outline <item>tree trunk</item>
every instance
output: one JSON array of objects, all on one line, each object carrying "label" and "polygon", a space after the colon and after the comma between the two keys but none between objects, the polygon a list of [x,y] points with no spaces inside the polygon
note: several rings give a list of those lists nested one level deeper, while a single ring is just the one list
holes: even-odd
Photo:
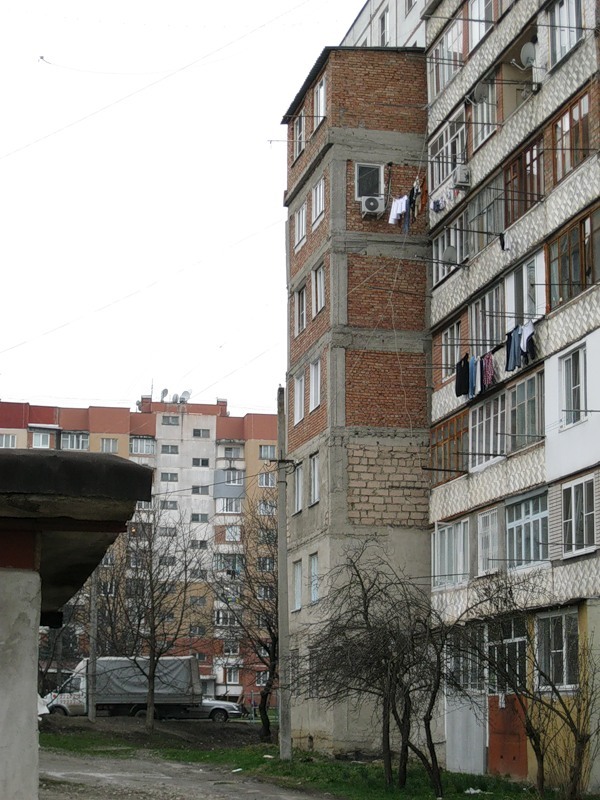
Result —
[{"label": "tree trunk", "polygon": [[261,728],[259,733],[259,737],[262,742],[271,742],[272,739],[271,734],[271,729],[270,720],[268,714],[268,705],[271,692],[270,688],[265,687],[265,689],[261,690],[260,697],[260,701],[258,709],[261,722]]},{"label": "tree trunk", "polygon": [[382,748],[385,783],[388,787],[392,785],[393,779],[393,772],[390,739],[390,702],[387,693],[385,693],[383,699],[382,726]]},{"label": "tree trunk", "polygon": [[410,697],[405,697],[404,707],[400,724],[401,743],[400,748],[397,783],[399,788],[402,789],[406,787],[409,755],[409,745],[411,714],[411,706]]},{"label": "tree trunk", "polygon": [[579,800],[583,792],[583,774],[587,753],[590,735],[578,733],[575,737],[575,746],[569,771],[569,780],[566,789],[565,796],[565,800]]}]

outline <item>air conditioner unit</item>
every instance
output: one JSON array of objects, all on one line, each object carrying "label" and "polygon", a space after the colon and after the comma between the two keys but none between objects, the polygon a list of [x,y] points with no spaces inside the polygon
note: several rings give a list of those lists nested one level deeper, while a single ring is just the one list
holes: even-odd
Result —
[{"label": "air conditioner unit", "polygon": [[361,199],[361,211],[363,219],[366,215],[371,215],[381,217],[385,210],[385,199],[381,196],[363,196]]},{"label": "air conditioner unit", "polygon": [[464,165],[458,165],[453,172],[452,180],[453,188],[466,188],[470,187],[470,170],[468,166]]}]

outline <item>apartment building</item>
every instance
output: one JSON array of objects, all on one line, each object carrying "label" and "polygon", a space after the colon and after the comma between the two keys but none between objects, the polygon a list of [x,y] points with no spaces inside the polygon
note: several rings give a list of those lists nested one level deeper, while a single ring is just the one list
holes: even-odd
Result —
[{"label": "apartment building", "polygon": [[[428,511],[428,436],[426,294],[429,251],[422,170],[418,166],[425,150],[426,94],[423,52],[418,48],[327,47],[323,50],[283,117],[288,133],[287,210],[287,278],[289,311],[287,397],[287,458],[292,464],[288,482],[288,556],[291,662],[306,658],[305,625],[325,614],[327,586],[324,577],[340,561],[347,545],[373,537],[385,544],[409,574],[428,575],[430,546]],[[292,737],[295,745],[336,751],[379,747],[369,709],[361,714],[343,703],[325,711],[317,699],[292,699]]]},{"label": "apartment building", "polygon": [[[509,580],[530,581],[538,598],[527,622],[529,634],[506,619],[498,642],[487,625],[488,646],[515,660],[512,668],[525,677],[530,663],[537,665],[528,679],[539,682],[539,670],[568,695],[578,684],[578,642],[598,631],[600,460],[600,383],[595,367],[600,357],[600,203],[597,6],[587,0],[495,2],[431,0],[422,12],[427,24],[428,140],[430,224],[433,252],[431,315],[433,383],[431,422],[432,603],[450,620],[464,614],[479,586],[492,575],[505,574]],[[479,673],[472,682],[472,704],[448,697],[445,718],[447,767],[452,770],[499,773],[534,778],[535,764],[518,709],[499,684],[481,682]],[[598,765],[593,765],[592,786],[598,786]]]},{"label": "apartment building", "polygon": [[[0,448],[40,448],[111,453],[151,467],[154,471],[153,503],[139,503],[140,514],[158,514],[156,536],[167,535],[185,528],[190,544],[206,562],[192,577],[198,589],[189,600],[198,599],[197,620],[191,610],[189,631],[178,642],[179,651],[196,655],[206,694],[237,697],[259,692],[264,680],[264,667],[253,654],[235,646],[236,632],[233,619],[207,586],[213,566],[218,562],[225,568],[235,568],[234,559],[259,557],[246,552],[243,534],[244,522],[250,514],[273,515],[274,464],[277,423],[275,415],[259,414],[230,417],[225,399],[209,404],[190,403],[188,395],[174,396],[168,401],[164,392],[160,402],[143,395],[135,410],[111,407],[68,408],[39,406],[22,403],[0,402]],[[103,566],[109,581],[111,561]],[[207,624],[207,615],[212,612],[214,624]],[[210,609],[205,608],[206,598],[210,601]]]}]

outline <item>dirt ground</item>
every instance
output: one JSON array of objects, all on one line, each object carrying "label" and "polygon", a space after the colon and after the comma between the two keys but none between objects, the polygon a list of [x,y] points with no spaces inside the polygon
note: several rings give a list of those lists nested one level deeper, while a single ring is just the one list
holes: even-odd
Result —
[{"label": "dirt ground", "polygon": [[[118,734],[123,741],[139,749],[135,758],[109,758],[105,752],[98,757],[68,755],[63,752],[42,750],[40,754],[40,800],[114,800],[119,797],[140,800],[191,800],[197,798],[223,800],[243,794],[265,796],[264,786],[233,772],[231,768],[207,767],[166,762],[154,757],[151,752],[153,746],[176,746],[183,742],[203,750],[218,748],[236,748],[258,742],[259,724],[250,722],[235,722],[216,724],[209,721],[156,721],[154,734],[149,738],[143,719],[99,717],[94,725],[84,718],[47,715],[40,723],[40,731],[59,732],[66,736],[75,736],[93,727],[97,729]],[[272,787],[272,797],[280,797],[282,790]]]}]

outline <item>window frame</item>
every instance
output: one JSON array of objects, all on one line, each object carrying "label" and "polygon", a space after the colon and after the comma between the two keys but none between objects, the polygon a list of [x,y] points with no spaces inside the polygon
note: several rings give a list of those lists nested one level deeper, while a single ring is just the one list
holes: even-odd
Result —
[{"label": "window frame", "polygon": [[161,424],[164,426],[169,426],[173,427],[175,426],[179,426],[180,422],[179,415],[170,415],[166,414],[161,416]]},{"label": "window frame", "polygon": [[131,436],[129,442],[129,449],[130,455],[154,455],[156,451],[156,441],[153,437],[137,436]]},{"label": "window frame", "polygon": [[471,350],[473,356],[480,357],[504,342],[506,333],[505,312],[505,297],[503,281],[499,281],[489,288],[469,305],[469,327]]},{"label": "window frame", "polygon": [[325,306],[325,272],[324,265],[322,263],[312,271],[312,278],[311,282],[312,292],[312,313],[313,319]]},{"label": "window frame", "polygon": [[[567,609],[538,615],[536,621],[537,684],[540,689],[549,688],[553,685],[564,690],[575,689],[579,686],[579,617],[577,609]],[[549,629],[557,620],[561,620],[560,640],[560,650],[557,646],[557,641],[553,650],[552,641],[554,632]],[[551,663],[559,660],[552,656],[560,654],[563,680],[557,680],[560,676],[556,675],[557,664]],[[573,627],[574,622],[577,638],[577,642],[569,641],[569,627]],[[541,670],[550,676],[552,683],[545,683]],[[542,629],[547,627],[548,636],[547,648],[545,638],[547,632]],[[574,682],[568,678],[575,678]]]},{"label": "window frame", "polygon": [[431,434],[431,464],[433,485],[438,485],[449,481],[468,473],[469,455],[469,412],[465,410],[433,428]]},{"label": "window frame", "polygon": [[455,168],[459,165],[467,163],[467,130],[465,112],[464,108],[458,111],[454,116],[446,122],[442,128],[429,143],[429,167],[431,190],[435,189],[451,177]]},{"label": "window frame", "polygon": [[436,522],[433,535],[432,550],[433,572],[432,580],[434,589],[449,586],[454,586],[467,582],[470,576],[469,563],[469,518],[464,518],[451,523]]},{"label": "window frame", "polygon": [[294,507],[293,513],[296,514],[302,511],[303,505],[303,466],[302,461],[294,465]]},{"label": "window frame", "polygon": [[[551,69],[566,57],[583,38],[583,12],[581,0],[558,0],[546,9],[548,20],[549,50],[549,68]],[[557,24],[557,17],[561,16],[561,7],[566,10],[566,17]],[[566,39],[566,47],[562,47],[564,39]]]},{"label": "window frame", "polygon": [[429,56],[428,75],[428,92],[430,100],[434,100],[450,82],[460,70],[464,63],[463,40],[463,18],[459,16],[452,20],[433,45]]},{"label": "window frame", "polygon": [[309,366],[309,413],[315,410],[321,405],[321,358],[319,357],[312,361]]},{"label": "window frame", "polygon": [[307,203],[306,199],[294,213],[294,251],[297,252],[303,246],[306,241],[307,235]]},{"label": "window frame", "polygon": [[505,203],[504,218],[505,226],[508,227],[519,219],[536,204],[544,198],[544,155],[543,137],[539,137],[520,152],[504,169],[504,199]]},{"label": "window frame", "polygon": [[484,78],[479,85],[487,87],[487,98],[475,103],[471,104],[472,112],[471,126],[472,128],[472,148],[473,152],[480,148],[490,137],[496,131],[498,111],[498,101],[495,74]]},{"label": "window frame", "polygon": [[299,611],[302,607],[302,559],[292,562],[292,606],[291,611]]},{"label": "window frame", "polygon": [[309,459],[309,506],[313,506],[320,501],[320,469],[319,452],[310,454]]},{"label": "window frame", "polygon": [[258,484],[259,488],[275,488],[277,480],[276,481],[277,477],[275,471],[268,471],[259,473],[258,478]]},{"label": "window frame", "polygon": [[477,514],[478,569],[478,575],[487,575],[498,571],[499,567],[499,529],[498,525],[499,519],[498,508],[496,507]]},{"label": "window frame", "polygon": [[507,503],[505,509],[505,533],[507,566],[509,570],[528,568],[532,565],[537,565],[548,560],[548,537],[549,520],[547,491],[513,502]]},{"label": "window frame", "polygon": [[106,453],[118,454],[118,438],[114,437],[101,437],[101,452]]},{"label": "window frame", "polygon": [[304,409],[305,379],[304,370],[303,370],[294,377],[294,425],[299,424],[304,418]]},{"label": "window frame", "polygon": [[264,445],[259,445],[259,460],[272,461],[276,459],[276,446],[272,444]]},{"label": "window frame", "polygon": [[588,90],[567,105],[555,119],[552,125],[552,142],[554,154],[553,165],[553,175],[555,183],[559,182],[590,155],[590,98]]},{"label": "window frame", "polygon": [[217,514],[241,514],[242,508],[241,509],[242,502],[240,497],[224,497],[222,498],[216,498]]},{"label": "window frame", "polygon": [[306,118],[303,108],[294,119],[292,128],[293,142],[293,159],[294,161],[301,155],[305,148],[306,144]]},{"label": "window frame", "polygon": [[380,15],[378,19],[378,29],[379,47],[388,47],[390,42],[389,31],[389,9],[387,6]]},{"label": "window frame", "polygon": [[473,472],[491,463],[495,463],[506,456],[506,395],[503,391],[472,407],[469,413],[469,471]]},{"label": "window frame", "polygon": [[[467,214],[463,212],[445,226],[443,231],[434,238],[432,244],[432,252],[433,270],[432,281],[434,286],[441,282],[445,277],[455,271],[466,259],[468,255],[469,240],[467,222]],[[442,258],[444,252],[449,245],[456,249],[456,263],[444,262]]]},{"label": "window frame", "polygon": [[324,120],[326,116],[326,77],[324,74],[314,87],[313,94],[313,134]]},{"label": "window frame", "polygon": [[90,436],[89,432],[81,431],[61,431],[61,450],[89,451],[90,441]]},{"label": "window frame", "polygon": [[[587,405],[587,365],[586,344],[584,343],[572,349],[567,353],[560,357],[559,362],[560,394],[560,430],[565,430],[588,420]],[[573,381],[575,356],[577,364],[577,384]]]},{"label": "window frame", "polygon": [[469,49],[470,53],[481,42],[493,27],[494,23],[493,0],[469,0],[468,8],[469,26]]},{"label": "window frame", "polygon": [[[355,200],[360,201],[362,197],[375,196],[382,197],[384,193],[384,166],[381,164],[376,164],[364,162],[355,162]],[[368,180],[371,174],[375,174],[377,170],[377,185],[378,191],[374,192],[367,191],[363,192],[361,188],[361,182]],[[361,170],[367,170],[370,172],[361,179]]]},{"label": "window frame", "polygon": [[[561,511],[563,556],[568,557],[588,552],[596,548],[596,540],[595,527],[596,523],[595,500],[595,478],[593,474],[589,474],[561,485]],[[578,514],[575,493],[578,488],[581,488],[581,512]],[[570,516],[566,518],[566,510],[565,497],[569,493]],[[579,519],[581,515],[581,544],[577,544],[578,533],[574,528],[579,528]],[[570,529],[570,547],[567,546],[567,533]],[[588,508],[591,503],[591,510]]]},{"label": "window frame", "polygon": [[295,335],[297,336],[305,330],[307,326],[307,295],[306,284],[302,284],[294,293],[295,314]]},{"label": "window frame", "polygon": [[311,193],[311,221],[313,230],[319,225],[324,216],[325,208],[325,179],[322,175],[319,180],[313,185]]},{"label": "window frame", "polygon": [[16,434],[6,433],[0,433],[0,449],[16,449]]},{"label": "window frame", "polygon": [[461,357],[461,319],[455,321],[444,330],[442,331],[440,339],[441,355],[441,363],[442,381],[446,381],[454,376],[456,372],[456,366]]},{"label": "window frame", "polygon": [[318,553],[312,553],[308,555],[309,563],[309,597],[310,603],[316,603],[319,599],[319,585],[318,562]]},{"label": "window frame", "polygon": [[557,236],[547,242],[547,254],[549,294],[548,299],[550,311],[557,308],[585,291],[600,281],[600,205],[562,229]]}]

